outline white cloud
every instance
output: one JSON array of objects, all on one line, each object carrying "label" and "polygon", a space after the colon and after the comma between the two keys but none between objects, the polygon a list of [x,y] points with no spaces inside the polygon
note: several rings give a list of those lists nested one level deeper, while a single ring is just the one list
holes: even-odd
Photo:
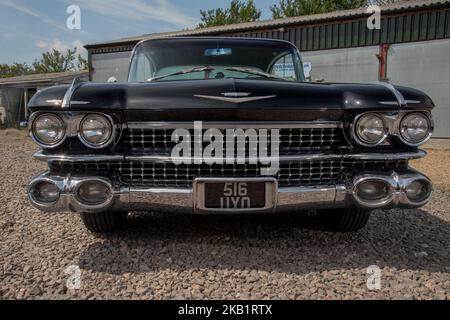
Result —
[{"label": "white cloud", "polygon": [[82,11],[86,9],[101,15],[118,18],[125,18],[129,20],[143,21],[152,19],[169,23],[179,28],[191,27],[196,24],[196,19],[186,15],[175,7],[167,0],[157,0],[150,4],[147,3],[142,0],[98,0],[94,1],[90,0],[78,0],[77,3],[81,8]]},{"label": "white cloud", "polygon": [[63,24],[59,23],[58,22],[31,8],[30,7],[23,4],[20,4],[15,1],[7,0],[1,0],[1,4],[33,17],[37,18],[41,20],[45,23],[49,25],[57,28],[61,30],[68,31],[68,30]]},{"label": "white cloud", "polygon": [[[0,4],[30,16],[40,20],[45,23],[53,27],[66,32],[70,33],[73,31],[66,27],[65,23],[61,23],[30,7],[12,0],[0,0]],[[86,35],[90,35],[90,33],[82,31],[78,31]]]},{"label": "white cloud", "polygon": [[61,52],[65,52],[69,49],[74,50],[72,49],[76,48],[77,55],[80,54],[85,58],[87,57],[87,51],[84,49],[83,44],[80,40],[76,40],[70,43],[65,43],[59,40],[60,39],[55,39],[52,41],[47,41],[41,40],[36,43],[36,46],[44,52],[48,51],[52,51],[52,49],[55,49]]}]

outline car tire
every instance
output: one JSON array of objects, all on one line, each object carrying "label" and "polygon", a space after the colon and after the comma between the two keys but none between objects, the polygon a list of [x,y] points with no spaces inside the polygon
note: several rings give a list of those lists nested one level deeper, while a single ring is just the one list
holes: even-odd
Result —
[{"label": "car tire", "polygon": [[354,232],[363,228],[367,225],[372,211],[358,208],[352,208],[350,209],[344,209],[324,210],[318,212],[321,222],[325,224],[329,228],[332,230],[342,232]]},{"label": "car tire", "polygon": [[80,217],[86,228],[90,231],[94,233],[108,233],[119,229],[125,225],[127,216],[127,212],[119,212],[105,211],[107,212],[93,213],[80,213]]}]

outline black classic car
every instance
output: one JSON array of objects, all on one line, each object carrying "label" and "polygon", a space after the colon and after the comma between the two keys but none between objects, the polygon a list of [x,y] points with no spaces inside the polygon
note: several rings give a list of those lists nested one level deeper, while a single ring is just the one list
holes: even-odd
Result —
[{"label": "black classic car", "polygon": [[88,229],[94,232],[108,232],[122,225],[130,211],[178,211],[199,214],[269,213],[315,211],[333,229],[343,231],[355,231],[365,226],[373,209],[416,208],[428,203],[432,193],[432,185],[429,179],[409,166],[409,160],[426,156],[419,147],[431,137],[433,129],[431,111],[434,106],[430,98],[418,90],[382,82],[357,84],[343,83],[313,83],[305,81],[300,53],[292,43],[273,40],[213,37],[209,38],[168,38],[143,41],[136,46],[132,54],[128,83],[92,83],[75,80],[71,86],[56,86],[41,91],[29,102],[31,138],[42,148],[33,156],[48,163],[48,171],[33,179],[28,188],[29,199],[36,208],[48,212],[77,212]]}]

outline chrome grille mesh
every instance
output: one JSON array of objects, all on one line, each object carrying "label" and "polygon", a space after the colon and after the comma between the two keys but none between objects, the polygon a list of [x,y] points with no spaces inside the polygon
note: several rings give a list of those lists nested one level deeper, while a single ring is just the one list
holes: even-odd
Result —
[{"label": "chrome grille mesh", "polygon": [[[140,188],[159,187],[183,187],[188,188],[192,186],[193,180],[197,177],[260,177],[260,165],[245,164],[221,165],[194,164],[190,165],[176,165],[170,162],[163,163],[147,162],[127,162],[110,162],[106,163],[100,162],[85,163],[51,162],[50,169],[55,173],[67,173],[87,175],[98,175],[113,176],[124,185]],[[280,163],[280,169],[276,176],[280,187],[297,186],[333,185],[344,182],[356,172],[369,171],[385,171],[407,168],[407,161],[358,161],[328,160],[326,161],[289,161]]]},{"label": "chrome grille mesh", "polygon": [[[279,129],[279,139],[280,155],[292,154],[300,151],[317,150],[336,148],[347,145],[341,128],[318,128],[285,128]],[[153,153],[164,154],[169,154],[176,143],[172,141],[172,134],[174,129],[165,128],[137,129],[125,129],[122,140],[122,146],[131,149],[134,153],[143,154],[149,154]],[[276,129],[276,126],[268,129],[268,140],[270,143],[270,129]],[[221,133],[226,137],[226,129],[220,129]],[[195,134],[192,128],[190,131],[192,137]],[[248,139],[245,147],[248,151]],[[206,130],[207,129],[203,129],[203,134]],[[270,150],[270,145],[267,149]],[[208,144],[209,142],[203,143]]]}]

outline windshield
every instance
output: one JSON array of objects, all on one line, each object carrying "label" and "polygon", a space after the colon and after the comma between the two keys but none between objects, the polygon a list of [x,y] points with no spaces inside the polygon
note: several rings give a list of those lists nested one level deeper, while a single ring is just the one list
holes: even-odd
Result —
[{"label": "windshield", "polygon": [[144,42],[137,47],[133,56],[129,74],[129,82],[151,82],[185,80],[225,79],[229,78],[246,79],[253,79],[269,81],[304,81],[300,58],[294,46],[288,43],[262,40],[222,39],[197,39],[187,38],[185,39],[167,39]]}]

